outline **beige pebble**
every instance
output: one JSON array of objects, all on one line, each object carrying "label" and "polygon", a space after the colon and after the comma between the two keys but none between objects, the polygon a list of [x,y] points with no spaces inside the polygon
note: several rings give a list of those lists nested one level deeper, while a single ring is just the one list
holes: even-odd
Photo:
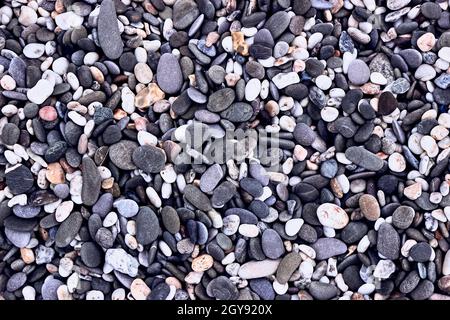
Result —
[{"label": "beige pebble", "polygon": [[346,212],[340,207],[334,204],[330,203],[324,203],[317,208],[317,216],[320,222],[324,226],[329,227],[335,229],[341,229],[345,227],[349,222],[349,218]]},{"label": "beige pebble", "polygon": [[402,154],[395,152],[394,153],[390,155],[388,161],[388,165],[390,169],[391,170],[395,172],[401,172],[405,171],[406,167],[406,163],[405,159]]},{"label": "beige pebble", "polygon": [[35,260],[35,256],[33,250],[29,248],[21,248],[20,250],[20,254],[22,259],[26,264],[30,264],[34,262]]},{"label": "beige pebble", "polygon": [[359,199],[359,203],[361,210],[362,213],[367,220],[371,221],[375,221],[379,218],[381,213],[380,211],[380,207],[376,198],[373,196],[369,194],[363,194]]},{"label": "beige pebble", "polygon": [[417,39],[417,45],[422,52],[427,52],[431,50],[434,46],[436,42],[436,39],[433,33],[429,32],[422,35],[422,36]]},{"label": "beige pebble", "polygon": [[130,287],[130,291],[132,295],[135,300],[146,300],[147,297],[151,292],[150,288],[147,285],[143,280],[138,278],[139,279],[134,279]]},{"label": "beige pebble", "polygon": [[4,75],[0,81],[0,86],[4,89],[10,91],[15,89],[16,87],[16,83],[14,79],[9,75]]},{"label": "beige pebble", "polygon": [[193,259],[192,264],[192,269],[196,272],[203,272],[211,268],[213,264],[213,257],[207,254],[203,254]]},{"label": "beige pebble", "polygon": [[415,200],[421,196],[422,192],[422,187],[421,183],[417,182],[413,184],[405,188],[404,187],[403,193],[405,196],[406,197],[411,200]]},{"label": "beige pebble", "polygon": [[50,183],[55,184],[60,184],[65,182],[65,175],[63,170],[60,164],[56,162],[48,164],[47,170],[45,173],[46,178]]}]

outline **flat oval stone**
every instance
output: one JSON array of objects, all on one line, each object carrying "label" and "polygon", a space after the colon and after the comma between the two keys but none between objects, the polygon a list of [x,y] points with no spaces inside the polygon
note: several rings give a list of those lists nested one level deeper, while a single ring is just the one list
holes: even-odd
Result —
[{"label": "flat oval stone", "polygon": [[280,260],[263,260],[261,261],[252,261],[244,263],[239,269],[238,274],[240,278],[245,279],[253,279],[266,277],[271,275],[276,272],[280,262]]},{"label": "flat oval stone", "polygon": [[212,209],[210,200],[201,190],[196,187],[192,185],[187,185],[184,190],[184,195],[187,201],[199,209],[203,211],[208,211]]},{"label": "flat oval stone", "polygon": [[239,295],[239,291],[233,283],[228,277],[223,276],[219,276],[211,280],[206,287],[206,291],[209,296],[217,299],[218,300],[233,300],[237,299]]},{"label": "flat oval stone", "polygon": [[109,151],[109,157],[112,163],[122,170],[132,170],[136,169],[136,165],[133,163],[132,156],[135,150],[139,146],[135,141],[124,140],[110,146]]},{"label": "flat oval stone", "polygon": [[156,76],[158,85],[162,91],[168,94],[174,94],[180,91],[183,82],[183,77],[182,73],[181,68],[177,59],[173,54],[169,53],[164,53],[161,57],[158,63],[157,72]]},{"label": "flat oval stone", "polygon": [[252,106],[246,103],[241,102],[237,102],[232,104],[228,108],[220,113],[221,117],[226,119],[232,122],[244,122],[249,120],[253,115],[253,110]]},{"label": "flat oval stone", "polygon": [[332,284],[319,282],[317,281],[313,281],[309,286],[309,291],[314,298],[318,300],[329,300],[337,295],[339,291],[338,290],[336,286]]},{"label": "flat oval stone", "polygon": [[143,145],[145,146],[140,146],[134,150],[132,157],[133,163],[140,169],[148,173],[158,173],[162,171],[164,167],[166,160],[166,156],[165,151],[157,147],[150,145]]},{"label": "flat oval stone", "polygon": [[92,159],[88,157],[83,157],[82,164],[82,170],[83,174],[82,176],[83,180],[81,197],[84,204],[90,206],[94,205],[96,203],[100,193],[102,179],[99,172],[97,167]]},{"label": "flat oval stone", "polygon": [[355,85],[362,85],[368,82],[370,77],[370,70],[366,63],[363,61],[359,59],[354,59],[350,64],[348,68],[348,77],[351,83]]},{"label": "flat oval stone", "polygon": [[102,251],[98,246],[98,245],[93,242],[85,242],[81,247],[80,251],[80,255],[81,259],[85,265],[89,267],[94,268],[99,267],[102,262],[103,253]]},{"label": "flat oval stone", "polygon": [[63,248],[69,245],[72,240],[74,239],[81,227],[83,219],[80,212],[72,212],[61,224],[58,229],[55,236],[55,243],[57,247]]},{"label": "flat oval stone", "polygon": [[64,283],[59,280],[53,278],[53,276],[50,276],[45,279],[41,289],[42,299],[45,300],[58,300],[58,297],[57,292],[58,288],[64,284]]},{"label": "flat oval stone", "polygon": [[173,207],[169,206],[165,206],[161,211],[162,222],[166,230],[173,234],[176,234],[180,229],[180,219],[177,212]]},{"label": "flat oval stone", "polygon": [[31,172],[25,165],[19,165],[8,171],[5,175],[6,180],[6,184],[10,190],[14,194],[21,194],[25,193],[30,190],[33,186],[34,180],[33,176]]},{"label": "flat oval stone", "polygon": [[347,251],[347,247],[344,242],[338,239],[332,238],[320,238],[313,244],[310,246],[316,251],[316,260],[325,260],[332,257],[343,254]]},{"label": "flat oval stone", "polygon": [[361,209],[361,211],[365,218],[370,221],[375,221],[379,218],[381,213],[379,204],[378,203],[377,199],[373,196],[369,194],[363,194],[359,199],[359,205]]},{"label": "flat oval stone", "polygon": [[211,166],[210,166],[202,175],[200,179],[200,188],[202,191],[207,193],[213,191],[224,175],[222,168],[219,164],[215,164]]},{"label": "flat oval stone", "polygon": [[400,251],[400,236],[391,224],[387,223],[382,223],[378,231],[377,242],[377,248],[378,252],[386,258],[392,260],[398,259]]},{"label": "flat oval stone", "polygon": [[25,205],[26,206],[19,205],[17,205],[13,207],[13,212],[17,217],[24,218],[28,219],[36,217],[40,212],[41,210],[41,208],[37,206]]},{"label": "flat oval stone", "polygon": [[224,88],[214,92],[210,95],[208,99],[207,108],[209,111],[216,112],[220,112],[228,108],[233,102],[235,98],[235,93],[233,89],[229,88]]},{"label": "flat oval stone", "polygon": [[301,255],[296,252],[292,252],[287,254],[287,255],[283,257],[279,265],[276,273],[276,277],[277,281],[281,284],[283,284],[287,283],[290,278],[295,271],[299,266],[302,260]]},{"label": "flat oval stone", "polygon": [[397,228],[402,229],[406,229],[411,225],[413,221],[415,216],[415,212],[413,208],[408,206],[400,206],[393,212],[392,217],[392,224]]},{"label": "flat oval stone", "polygon": [[309,146],[313,143],[316,138],[316,135],[312,129],[307,125],[303,123],[299,123],[295,126],[293,134],[295,139],[300,145],[305,146]]},{"label": "flat oval stone", "polygon": [[97,28],[98,32],[98,39],[101,47],[103,51],[108,58],[113,60],[117,59],[122,55],[123,51],[123,44],[119,30],[116,12],[115,5],[113,0],[105,0],[101,2],[100,9],[98,16]]},{"label": "flat oval stone", "polygon": [[376,171],[380,170],[383,166],[383,160],[363,147],[352,146],[345,151],[346,158],[359,166],[371,171]]},{"label": "flat oval stone", "polygon": [[199,12],[197,5],[193,0],[179,0],[174,3],[173,9],[173,15],[172,13],[173,24],[176,29],[184,29],[191,25],[198,16]]},{"label": "flat oval stone", "polygon": [[157,239],[161,232],[161,230],[158,219],[156,215],[153,210],[148,207],[141,207],[141,208],[137,216],[136,223],[136,238],[139,243],[143,245],[146,245],[151,243]]},{"label": "flat oval stone", "polygon": [[261,241],[263,251],[266,256],[267,257],[271,259],[277,259],[283,255],[285,251],[283,243],[281,238],[277,232],[272,229],[268,229],[263,232],[263,233]]}]

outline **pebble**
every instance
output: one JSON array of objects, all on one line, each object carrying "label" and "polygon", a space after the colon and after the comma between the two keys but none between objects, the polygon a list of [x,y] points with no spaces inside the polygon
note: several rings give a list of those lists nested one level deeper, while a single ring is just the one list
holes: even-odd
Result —
[{"label": "pebble", "polygon": [[341,229],[345,227],[349,222],[349,218],[347,214],[343,209],[336,205],[331,203],[324,203],[317,208],[317,217],[323,226],[335,229]]},{"label": "pebble", "polygon": [[174,94],[178,92],[181,88],[183,81],[182,72],[178,60],[173,54],[167,53],[163,54],[159,60],[157,70],[157,82],[162,91],[168,94]]},{"label": "pebble", "polygon": [[104,53],[108,58],[113,60],[117,59],[122,55],[123,51],[123,44],[120,33],[118,25],[115,5],[113,0],[106,0],[101,3],[99,12],[97,25],[98,31],[98,40],[102,49]]},{"label": "pebble", "polygon": [[388,223],[382,223],[378,230],[377,245],[377,249],[379,253],[384,257],[391,260],[397,259],[399,257],[400,249],[400,238],[398,234],[394,228]]},{"label": "pebble", "polygon": [[371,221],[375,221],[379,218],[381,214],[380,207],[377,200],[374,196],[367,194],[365,194],[360,197],[359,198],[359,205],[362,213],[367,220]]}]

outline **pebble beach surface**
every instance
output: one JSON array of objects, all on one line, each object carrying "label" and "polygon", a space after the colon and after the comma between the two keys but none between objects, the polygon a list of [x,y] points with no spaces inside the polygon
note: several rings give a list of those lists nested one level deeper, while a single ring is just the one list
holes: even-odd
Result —
[{"label": "pebble beach surface", "polygon": [[[450,299],[450,11],[448,0],[3,0],[0,7],[0,300],[327,300]],[[204,155],[230,132],[259,133],[259,140],[225,139],[225,145],[244,154],[239,159],[226,155],[223,161]],[[266,146],[264,155],[250,148]]]}]

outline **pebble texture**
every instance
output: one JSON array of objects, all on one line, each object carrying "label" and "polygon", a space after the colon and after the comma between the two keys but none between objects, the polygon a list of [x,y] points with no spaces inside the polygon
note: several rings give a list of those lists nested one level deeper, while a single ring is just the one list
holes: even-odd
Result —
[{"label": "pebble texture", "polygon": [[0,3],[0,300],[445,300],[450,299],[450,193],[449,182],[450,136],[450,12],[448,1],[434,0],[272,0],[161,0],[7,1]]}]

